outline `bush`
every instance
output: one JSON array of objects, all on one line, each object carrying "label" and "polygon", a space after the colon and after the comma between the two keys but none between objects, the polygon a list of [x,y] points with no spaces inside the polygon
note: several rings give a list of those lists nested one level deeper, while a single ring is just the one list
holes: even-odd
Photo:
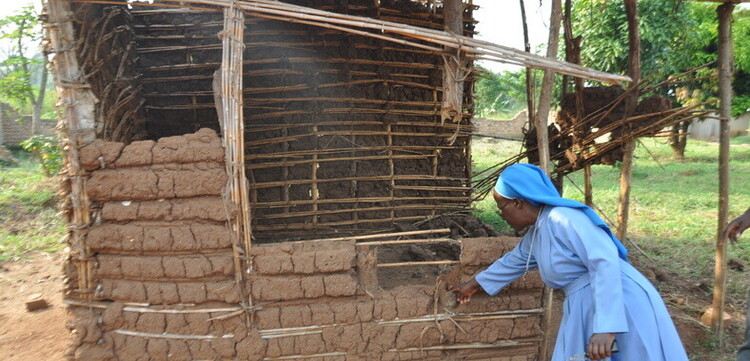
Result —
[{"label": "bush", "polygon": [[51,177],[59,172],[62,166],[62,155],[58,140],[52,137],[41,135],[36,135],[20,143],[23,149],[33,153],[39,157],[44,173],[47,177]]}]

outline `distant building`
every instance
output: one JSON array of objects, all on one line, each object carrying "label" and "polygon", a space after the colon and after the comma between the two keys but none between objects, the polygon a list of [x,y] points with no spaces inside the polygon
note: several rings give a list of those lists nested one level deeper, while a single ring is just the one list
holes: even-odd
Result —
[{"label": "distant building", "polygon": [[[693,121],[688,129],[690,139],[705,140],[719,140],[720,122],[717,118],[704,118],[706,119]],[[746,133],[750,122],[750,112],[747,112],[734,119],[730,120],[729,124],[730,130],[730,136]]]},{"label": "distant building", "polygon": [[[31,136],[31,116],[21,116],[6,103],[0,103],[0,144],[9,147],[18,147],[19,143],[27,139]],[[44,135],[55,136],[54,126],[55,127],[57,119],[42,119],[40,126],[40,133]]]}]

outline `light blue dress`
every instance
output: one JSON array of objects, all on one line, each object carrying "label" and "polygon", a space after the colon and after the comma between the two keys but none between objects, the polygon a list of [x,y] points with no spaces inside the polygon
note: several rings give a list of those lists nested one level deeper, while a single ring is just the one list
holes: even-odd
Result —
[{"label": "light blue dress", "polygon": [[566,295],[563,307],[563,315],[553,355],[551,361],[584,360],[585,348],[592,333],[616,333],[616,338],[620,351],[611,357],[611,361],[689,361],[684,348],[664,303],[654,286],[640,273],[628,263],[619,258],[615,245],[603,229],[595,225],[581,210],[572,208],[544,206],[536,222],[513,250],[496,261],[487,269],[476,275],[476,280],[488,294],[493,295],[532,268],[538,268],[541,278],[548,287],[555,289],[563,289]]}]

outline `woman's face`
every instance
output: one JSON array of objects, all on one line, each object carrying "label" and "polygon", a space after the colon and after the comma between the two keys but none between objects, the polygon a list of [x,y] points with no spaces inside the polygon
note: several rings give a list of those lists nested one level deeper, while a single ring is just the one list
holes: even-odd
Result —
[{"label": "woman's face", "polygon": [[534,222],[530,220],[523,208],[525,202],[517,199],[509,199],[502,196],[494,190],[493,193],[493,197],[497,205],[500,217],[514,229],[520,231]]}]

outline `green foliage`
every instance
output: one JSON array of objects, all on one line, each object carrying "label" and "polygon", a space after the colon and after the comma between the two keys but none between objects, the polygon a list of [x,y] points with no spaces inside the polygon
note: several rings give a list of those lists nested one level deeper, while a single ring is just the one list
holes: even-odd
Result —
[{"label": "green foliage", "polygon": [[10,167],[0,167],[0,232],[0,261],[22,258],[24,253],[32,251],[42,251],[53,252],[62,248],[61,240],[65,231],[64,223],[56,209],[57,200],[56,193],[57,186],[56,179],[45,177],[38,169],[38,160],[29,157],[28,153],[22,153],[17,156],[20,160],[19,166]]},{"label": "green foliage", "polygon": [[[699,46],[700,42],[705,40],[702,32],[686,31],[697,25],[696,19],[692,18],[687,3],[664,0],[643,0],[638,2],[638,6],[641,43],[641,68],[643,78],[664,79],[669,75],[680,72],[692,64],[705,62],[703,56],[696,57],[694,49]],[[574,2],[573,13],[574,31],[576,36],[582,36],[582,61],[584,65],[609,72],[622,73],[627,69],[628,55],[628,35],[626,14],[623,1],[578,0]]]},{"label": "green foliage", "polygon": [[525,70],[520,70],[515,72],[505,71],[501,73],[495,73],[486,69],[480,68],[478,81],[474,84],[475,94],[475,107],[477,115],[481,117],[493,118],[502,117],[509,117],[526,107],[526,95]]},{"label": "green foliage", "polygon": [[41,135],[36,135],[20,143],[23,149],[38,155],[45,175],[50,177],[58,173],[62,165],[62,155],[58,140],[52,137]]},{"label": "green foliage", "polygon": [[731,115],[736,117],[746,112],[750,112],[750,94],[745,95],[738,95],[733,98],[731,111]]},{"label": "green foliage", "polygon": [[734,96],[733,98],[731,115],[736,117],[743,113],[750,111],[750,71],[739,69],[735,74],[733,81]]},{"label": "green foliage", "polygon": [[733,26],[734,51],[735,53],[735,66],[737,70],[743,71],[746,73],[750,73],[750,9],[743,9],[734,13]]},{"label": "green foliage", "polygon": [[[19,112],[25,111],[28,104],[36,104],[40,91],[38,81],[34,81],[34,77],[47,71],[43,55],[31,51],[37,47],[42,35],[42,28],[32,4],[20,9],[17,13],[0,19],[0,39],[4,49],[7,49],[7,56],[0,61],[0,99],[10,104]],[[46,87],[45,83],[40,85]]]},{"label": "green foliage", "polygon": [[[716,59],[718,44],[718,28],[716,4],[662,0],[640,0],[638,4],[639,25],[641,40],[641,62],[642,78],[654,81],[660,81]],[[574,33],[583,37],[582,50],[582,60],[584,65],[610,72],[624,73],[627,67],[628,55],[628,31],[623,1],[577,0],[574,4]],[[671,89],[662,89],[660,94],[670,96],[684,105],[715,98],[717,93],[716,66],[696,72],[695,77],[703,79]],[[734,12],[733,36],[737,69],[749,72],[750,64],[750,10],[739,10]],[[750,93],[736,88],[743,82],[735,81],[735,93],[740,96]]]}]

